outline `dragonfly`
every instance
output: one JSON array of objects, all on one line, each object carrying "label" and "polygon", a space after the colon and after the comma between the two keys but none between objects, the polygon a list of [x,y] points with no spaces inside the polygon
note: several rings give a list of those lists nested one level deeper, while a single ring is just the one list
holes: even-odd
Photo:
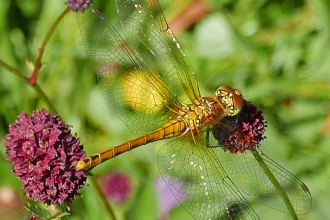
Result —
[{"label": "dragonfly", "polygon": [[[82,13],[77,13],[77,20],[88,55],[93,62],[101,88],[109,106],[137,138],[82,159],[75,165],[75,169],[89,171],[101,163],[132,149],[158,140],[169,139],[167,143],[161,147],[158,153],[158,167],[162,177],[177,200],[195,219],[260,219],[245,196],[250,196],[275,209],[293,215],[306,213],[311,207],[311,195],[305,184],[295,176],[265,155],[258,147],[258,141],[247,143],[245,131],[241,126],[245,110],[252,106],[244,98],[240,91],[229,86],[220,86],[213,96],[205,97],[201,95],[194,71],[180,45],[169,27],[161,8],[157,0],[114,0],[122,29],[116,29],[103,14],[95,9],[89,9]],[[184,187],[177,187],[179,182]]]}]

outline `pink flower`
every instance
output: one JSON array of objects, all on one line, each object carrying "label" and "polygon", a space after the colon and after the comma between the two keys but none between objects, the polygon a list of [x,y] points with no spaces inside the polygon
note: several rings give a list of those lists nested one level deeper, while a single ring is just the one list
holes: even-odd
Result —
[{"label": "pink flower", "polygon": [[228,116],[223,119],[218,125],[214,127],[212,132],[214,137],[225,150],[229,150],[231,153],[235,153],[239,152],[244,153],[248,150],[255,150],[259,146],[260,142],[265,138],[264,134],[267,121],[265,121],[261,111],[254,105],[244,99],[242,109],[238,115],[234,116]]},{"label": "pink flower", "polygon": [[23,219],[26,220],[38,220],[38,218],[34,215],[31,216],[31,217]]},{"label": "pink flower", "polygon": [[120,204],[127,200],[131,195],[132,193],[132,188],[130,179],[128,175],[122,173],[116,172],[113,172],[109,173],[103,177],[103,181],[102,187],[106,197],[117,204]]},{"label": "pink flower", "polygon": [[66,4],[67,4],[70,9],[76,12],[82,12],[89,8],[89,6],[92,2],[92,0],[67,0]]},{"label": "pink flower", "polygon": [[12,171],[19,178],[23,185],[25,194],[29,199],[41,201],[49,205],[52,204],[56,205],[73,200],[78,195],[78,190],[85,186],[87,177],[83,171],[78,172],[74,170],[74,165],[81,159],[85,157],[85,153],[82,150],[82,145],[79,145],[80,140],[71,134],[70,126],[66,125],[60,120],[59,116],[50,114],[44,109],[33,112],[31,116],[25,113],[21,113],[15,123],[9,127],[9,132],[6,136],[4,143],[6,148],[7,160],[14,164]]}]

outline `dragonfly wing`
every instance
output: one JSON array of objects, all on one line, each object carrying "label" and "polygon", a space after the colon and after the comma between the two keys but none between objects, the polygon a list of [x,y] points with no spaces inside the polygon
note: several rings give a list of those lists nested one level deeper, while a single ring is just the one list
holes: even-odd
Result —
[{"label": "dragonfly wing", "polygon": [[[159,170],[164,180],[179,203],[196,219],[259,219],[255,212],[236,187],[233,181],[222,168],[222,163],[218,160],[211,149],[206,147],[205,142],[205,138],[194,137],[193,141],[188,134],[184,137],[178,138],[165,144],[159,151],[158,158]],[[182,182],[183,188],[178,186],[178,178]]]},{"label": "dragonfly wing", "polygon": [[141,135],[156,129],[160,127],[168,121],[171,113],[168,108],[176,111],[181,105],[164,84],[161,79],[161,75],[147,67],[141,56],[135,52],[135,48],[130,47],[121,37],[115,29],[100,12],[94,9],[90,9],[82,13],[77,13],[77,18],[81,33],[88,55],[92,60],[95,67],[100,85],[108,103],[111,108],[131,131],[137,135]]},{"label": "dragonfly wing", "polygon": [[175,37],[169,28],[159,4],[157,0],[115,0],[116,5],[122,27],[126,36],[130,39],[130,47],[135,48],[136,52],[142,57],[149,68],[151,68],[160,73],[162,78],[168,87],[170,91],[174,91],[178,98],[180,98],[184,103],[193,102],[196,98],[201,97],[195,75],[188,60]]},{"label": "dragonfly wing", "polygon": [[[251,152],[244,154],[239,153],[235,154],[231,154],[230,152],[226,152],[220,147],[212,147],[211,149],[217,157],[217,161],[222,161],[223,166],[227,174],[240,190],[257,199],[266,205],[283,212],[288,213],[286,206],[282,198],[254,157]],[[310,209],[312,200],[310,193],[306,185],[300,180],[284,168],[257,149],[258,152],[281,186],[286,193],[297,215],[298,214],[305,214]],[[210,137],[211,145],[216,146],[218,142],[212,137]]]}]

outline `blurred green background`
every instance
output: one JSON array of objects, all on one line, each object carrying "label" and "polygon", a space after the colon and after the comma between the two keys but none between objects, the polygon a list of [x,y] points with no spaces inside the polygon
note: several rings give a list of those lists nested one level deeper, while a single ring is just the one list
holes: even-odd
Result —
[{"label": "blurred green background", "polygon": [[[266,154],[302,180],[309,188],[313,198],[312,209],[305,215],[299,216],[300,219],[330,219],[329,205],[330,191],[328,186],[330,178],[330,103],[330,2],[326,0],[235,0],[212,1],[160,0],[164,13],[191,63],[196,73],[203,96],[211,95],[219,85],[227,84],[240,89],[246,99],[258,106],[263,111],[268,124],[266,134],[267,138],[260,147]],[[75,13],[70,12],[60,23],[44,53],[43,66],[39,74],[38,83],[44,91],[67,124],[73,125],[73,133],[77,133],[88,154],[119,144],[134,137],[115,115],[109,110],[98,85],[92,64],[88,60],[77,25]],[[53,0],[44,1],[24,0],[0,0],[0,59],[29,76],[25,63],[26,58],[34,62],[38,55],[38,50],[49,28],[66,6],[63,1]],[[157,165],[157,151],[164,141],[139,148],[111,160],[92,171],[97,178],[108,172],[117,171],[127,174],[131,178],[133,194],[124,204],[114,206],[117,219],[157,219],[158,203],[154,181],[159,176]],[[46,104],[38,98],[33,88],[15,75],[0,66],[0,140],[4,138],[10,125],[22,111],[29,113],[36,109],[47,108]],[[104,219],[105,213],[103,205],[97,196],[92,183],[81,191],[83,197],[77,199],[73,206],[71,219]],[[22,198],[22,189],[19,181],[11,172],[11,164],[6,161],[5,147],[1,147],[0,187],[12,187],[17,193],[18,197]],[[251,204],[261,219],[291,219],[288,215],[274,210],[251,199]],[[117,22],[116,11],[112,1],[105,2],[95,0],[93,6],[103,12],[116,27]],[[22,219],[22,216],[30,216],[17,206],[5,206],[0,200],[1,212],[6,212],[8,219]],[[176,207],[169,214],[169,219],[192,219],[181,207]],[[1,218],[7,218],[5,214],[0,213]]]}]

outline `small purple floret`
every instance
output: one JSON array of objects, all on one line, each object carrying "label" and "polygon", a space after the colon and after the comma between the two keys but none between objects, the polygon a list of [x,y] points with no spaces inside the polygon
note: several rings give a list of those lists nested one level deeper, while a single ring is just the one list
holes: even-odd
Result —
[{"label": "small purple floret", "polygon": [[89,6],[92,2],[92,0],[67,0],[66,4],[67,4],[70,9],[76,12],[82,12],[89,8]]}]

